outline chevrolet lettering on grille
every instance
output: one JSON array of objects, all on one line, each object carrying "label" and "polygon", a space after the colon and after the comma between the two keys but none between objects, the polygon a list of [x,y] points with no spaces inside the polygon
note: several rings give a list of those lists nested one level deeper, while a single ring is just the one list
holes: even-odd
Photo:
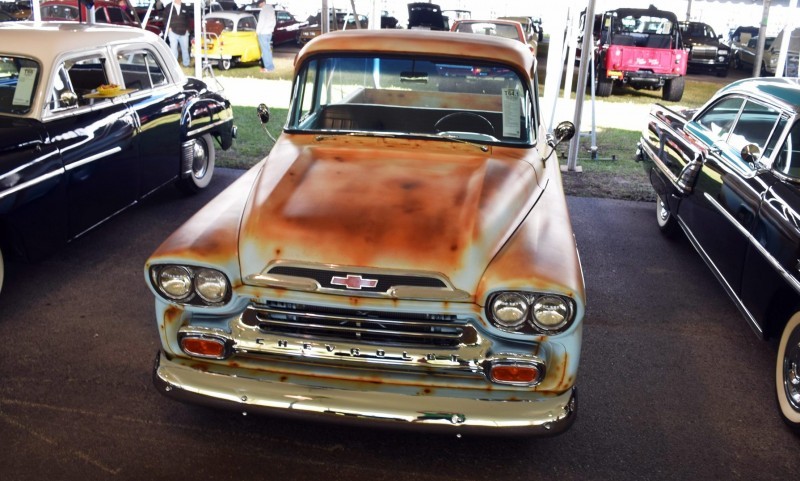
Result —
[{"label": "chevrolet lettering on grille", "polygon": [[333,285],[343,286],[349,289],[354,289],[359,290],[363,288],[374,288],[378,283],[377,279],[365,279],[360,275],[352,275],[348,274],[346,277],[334,276],[330,282]]}]

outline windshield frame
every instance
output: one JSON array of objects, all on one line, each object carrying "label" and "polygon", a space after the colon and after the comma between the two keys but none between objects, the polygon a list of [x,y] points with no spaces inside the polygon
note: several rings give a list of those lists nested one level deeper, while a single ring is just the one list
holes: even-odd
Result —
[{"label": "windshield frame", "polygon": [[[288,133],[298,134],[347,135],[371,135],[383,137],[416,138],[455,140],[518,147],[536,146],[539,125],[537,85],[535,78],[520,72],[512,65],[462,57],[432,56],[414,57],[404,54],[355,53],[351,52],[335,53],[326,52],[307,57],[298,69],[292,87],[292,99],[284,129]],[[364,62],[363,69],[357,72],[363,81],[354,83],[353,92],[332,101],[329,92],[336,64],[341,62]],[[484,117],[494,128],[489,135],[480,128],[439,130],[438,123],[451,113],[461,117],[464,125],[468,120],[483,124],[476,116]],[[353,109],[334,125],[321,119],[328,108]],[[393,71],[393,77],[387,76],[388,66],[396,67],[402,64],[415,66],[408,71]],[[465,86],[469,88],[492,88],[492,92],[459,90]],[[405,118],[400,129],[390,123],[398,118]],[[433,130],[427,119],[438,118]],[[513,122],[513,114],[519,114],[519,122]]]}]

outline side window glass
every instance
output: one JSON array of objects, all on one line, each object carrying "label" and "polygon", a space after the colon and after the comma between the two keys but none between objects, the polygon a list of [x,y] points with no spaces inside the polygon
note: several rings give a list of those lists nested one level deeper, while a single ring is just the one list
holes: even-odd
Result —
[{"label": "side window glass", "polygon": [[698,118],[697,122],[708,130],[716,140],[725,140],[730,132],[737,117],[743,103],[744,99],[740,97],[729,97],[719,102],[713,106]]},{"label": "side window glass", "polygon": [[298,85],[297,100],[300,104],[300,108],[297,109],[298,117],[293,124],[295,127],[299,127],[313,112],[315,107],[314,102],[315,93],[314,91],[318,67],[318,60],[312,60],[304,73],[304,81]]},{"label": "side window glass", "polygon": [[50,93],[48,103],[48,110],[55,111],[77,106],[77,97],[72,87],[69,76],[64,65],[60,65],[56,71],[53,86]]},{"label": "side window glass", "polygon": [[79,58],[65,62],[65,66],[72,86],[74,91],[77,95],[79,105],[89,105],[95,99],[97,92],[99,86],[109,84],[109,78],[106,69],[106,59],[99,55],[95,56]]},{"label": "side window glass", "polygon": [[748,145],[755,144],[762,153],[770,136],[775,128],[777,122],[780,117],[780,113],[776,110],[768,106],[752,101],[747,101],[728,139],[728,143],[737,151]]},{"label": "side window glass", "polygon": [[147,50],[129,51],[120,51],[117,56],[124,82],[124,89],[145,90],[167,83],[163,70],[153,54]]},{"label": "side window glass", "polygon": [[773,169],[785,175],[796,178],[800,178],[800,122],[796,122],[792,127],[790,132],[779,151]]}]

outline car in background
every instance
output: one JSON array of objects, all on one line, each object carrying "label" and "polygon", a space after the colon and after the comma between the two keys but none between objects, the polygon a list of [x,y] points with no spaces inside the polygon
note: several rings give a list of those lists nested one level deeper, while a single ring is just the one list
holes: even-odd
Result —
[{"label": "car in background", "polygon": [[[595,94],[599,97],[605,97],[612,94],[615,86],[627,85],[635,89],[662,90],[662,99],[669,101],[680,101],[685,88],[685,77],[687,66],[687,53],[682,42],[677,17],[673,12],[660,10],[652,5],[647,8],[619,8],[594,15],[594,58],[597,66],[594,81]],[[584,12],[580,15],[581,33],[587,20]]]},{"label": "car in background", "polygon": [[261,52],[256,32],[257,19],[251,14],[246,12],[221,11],[205,15],[206,29],[205,39],[201,44],[201,55],[208,61],[223,70],[227,70],[241,63],[257,62],[261,60]]},{"label": "car in background", "polygon": [[407,4],[408,14],[408,21],[407,25],[408,29],[431,30],[450,30],[450,26],[439,5],[426,2],[413,2]]},{"label": "car in background", "polygon": [[534,21],[533,17],[525,16],[512,16],[510,17],[500,17],[497,19],[516,21],[521,24],[527,43],[534,45],[538,45],[538,42],[541,42],[543,38],[542,32]]},{"label": "car in background", "polygon": [[[292,14],[288,11],[280,9],[275,9],[276,21],[276,26],[273,32],[272,41],[272,45],[279,45],[287,43],[299,43],[301,28],[305,27],[309,23],[300,21]],[[253,14],[257,20],[261,9],[255,6],[245,7],[245,12]]]},{"label": "car in background", "polygon": [[214,174],[215,142],[224,150],[232,145],[234,134],[232,107],[228,101],[199,80],[186,77],[164,41],[144,29],[110,25],[45,22],[5,22],[0,25],[0,288],[4,272],[4,262],[11,258],[37,260],[69,241],[77,238],[164,185],[175,183],[189,193],[207,188]]},{"label": "car in background", "polygon": [[[736,69],[752,71],[757,54],[758,46],[758,36],[754,36],[749,39],[746,44],[737,49],[733,56],[732,67]],[[775,39],[774,35],[765,38],[764,49],[765,51],[770,48]],[[762,76],[766,76],[767,72],[763,58],[762,59],[760,74]]]},{"label": "car in background", "polygon": [[759,26],[739,26],[729,31],[727,39],[723,39],[723,42],[731,49],[731,56],[734,56],[737,50],[746,46],[751,38],[759,35]]},{"label": "car in background", "polygon": [[[562,184],[555,145],[576,133],[570,121],[559,124],[550,135],[537,104],[536,60],[524,44],[494,37],[401,29],[363,29],[326,33],[301,49],[295,61],[294,90],[284,129],[268,156],[170,235],[145,263],[143,277],[155,297],[155,323],[161,341],[152,377],[157,390],[169,398],[252,413],[267,412],[311,418],[460,433],[471,430],[502,434],[554,435],[569,428],[578,408],[575,394],[585,302],[583,278]],[[260,117],[267,122],[268,107],[259,107]]]},{"label": "car in background", "polygon": [[[4,13],[10,16],[12,20],[28,20],[31,16],[31,4],[30,0],[19,0],[17,1],[12,1],[8,2],[6,1],[0,2],[0,12]],[[6,16],[4,15],[2,21],[8,21]]]},{"label": "car in background", "polygon": [[734,302],[758,338],[779,338],[775,370],[765,374],[774,380],[779,409],[785,423],[800,434],[800,272],[798,268],[800,237],[800,83],[797,79],[751,78],[735,82],[721,89],[700,109],[686,113],[659,106],[653,108],[647,126],[643,129],[637,156],[647,161],[650,180],[656,193],[655,218],[659,229],[669,237],[684,233]]},{"label": "car in background", "polygon": [[513,20],[503,20],[499,19],[491,20],[469,19],[463,20],[455,20],[451,27],[451,31],[456,32],[495,36],[519,41],[528,46],[531,52],[535,55],[537,48],[537,42],[532,39],[529,40],[526,36],[521,23]]},{"label": "car in background", "polygon": [[[368,17],[358,14],[358,25],[356,22],[356,17],[344,10],[336,10],[331,18],[330,29],[332,31],[359,29],[367,29],[369,25]],[[304,45],[322,34],[322,27],[320,21],[320,12],[313,16],[309,17],[307,24],[299,29],[298,45]]]},{"label": "car in background", "polygon": [[[797,77],[800,72],[798,65],[800,57],[800,28],[796,28],[791,32],[787,49],[787,56],[784,68],[784,76],[789,77]],[[767,75],[775,75],[778,69],[779,56],[782,43],[786,40],[786,29],[782,29],[778,34],[768,49],[765,48],[763,56],[764,66]]]},{"label": "car in background", "polygon": [[688,61],[687,65],[689,69],[714,72],[718,77],[724,77],[728,75],[732,57],[730,47],[721,42],[722,36],[716,34],[710,25],[700,22],[680,22],[679,24],[684,45],[689,51]]},{"label": "car in background", "polygon": [[[107,24],[122,25],[141,28],[142,23],[139,19],[136,11],[127,0],[94,0],[95,22],[99,24]],[[86,23],[88,18],[88,10],[85,3],[81,3],[80,10],[78,0],[44,0],[40,3],[41,21],[66,21]],[[154,33],[159,34],[161,30],[154,25],[148,24],[145,28]]]}]

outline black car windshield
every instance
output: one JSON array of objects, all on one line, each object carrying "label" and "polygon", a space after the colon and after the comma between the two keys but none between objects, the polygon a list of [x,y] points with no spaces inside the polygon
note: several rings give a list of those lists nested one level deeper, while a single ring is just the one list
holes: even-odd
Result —
[{"label": "black car windshield", "polygon": [[39,64],[31,59],[6,56],[0,56],[0,114],[8,114],[23,115],[30,112],[41,71]]},{"label": "black car windshield", "polygon": [[513,69],[501,64],[478,63],[407,56],[361,57],[320,56],[307,60],[295,83],[295,95],[287,126],[290,131],[309,131],[329,133],[370,134],[401,136],[429,136],[434,135],[471,141],[530,145],[535,131],[533,109],[535,105],[529,86]]}]

